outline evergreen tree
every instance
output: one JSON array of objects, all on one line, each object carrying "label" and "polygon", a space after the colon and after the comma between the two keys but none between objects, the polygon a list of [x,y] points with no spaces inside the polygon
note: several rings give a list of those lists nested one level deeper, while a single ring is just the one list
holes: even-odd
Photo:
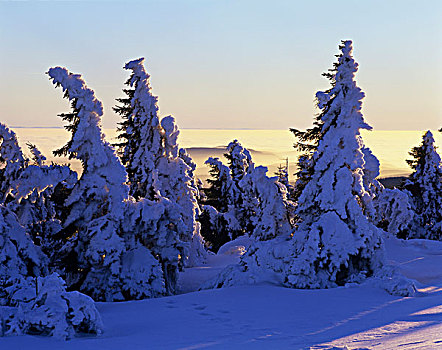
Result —
[{"label": "evergreen tree", "polygon": [[352,56],[352,41],[342,41],[341,52],[335,65],[335,73],[332,77],[332,88],[323,93],[319,93],[320,101],[322,129],[317,148],[312,159],[313,174],[299,198],[296,213],[299,218],[298,226],[291,245],[295,256],[287,272],[286,283],[291,286],[301,288],[319,288],[340,285],[372,275],[383,266],[383,255],[381,231],[368,221],[364,213],[366,202],[364,198],[367,194],[363,182],[364,157],[363,146],[359,130],[372,128],[364,122],[361,111],[361,107],[364,94],[353,79],[358,67]]},{"label": "evergreen tree", "polygon": [[91,298],[78,292],[67,292],[65,282],[56,273],[45,277],[23,278],[8,289],[10,303],[15,308],[8,308],[9,313],[2,321],[1,327],[4,335],[21,335],[26,334],[51,336],[64,340],[68,340],[78,334],[100,334],[103,330],[100,314]]},{"label": "evergreen tree", "polygon": [[127,97],[117,100],[121,104],[113,109],[122,116],[123,121],[120,125],[120,152],[122,161],[127,170],[130,193],[137,201],[142,198],[159,201],[161,196],[177,203],[187,229],[182,231],[180,240],[190,243],[184,253],[184,260],[188,266],[200,264],[205,260],[206,254],[199,224],[196,219],[200,211],[197,201],[198,191],[194,184],[194,180],[191,169],[179,155],[179,149],[177,141],[179,130],[172,115],[159,120],[158,99],[151,93],[150,78],[143,65],[144,59],[140,58],[127,63],[124,68],[131,71],[131,75],[126,84],[130,88],[123,90]]},{"label": "evergreen tree", "polygon": [[288,192],[288,195],[290,199],[294,199],[294,187],[290,184],[289,180],[288,163],[288,157],[286,160],[286,164],[284,165],[279,165],[277,170],[275,173],[278,179],[278,182],[285,186]]},{"label": "evergreen tree", "polygon": [[385,188],[374,199],[374,222],[376,226],[391,234],[400,238],[405,238],[414,236],[415,232],[419,229],[418,218],[415,212],[411,193],[405,190],[401,190],[396,188],[392,189]]},{"label": "evergreen tree", "polygon": [[128,96],[116,100],[121,104],[114,107],[114,111],[122,116],[123,120],[120,124],[118,137],[121,141],[118,145],[120,150],[121,160],[127,171],[129,183],[130,193],[135,199],[146,198],[153,201],[157,195],[157,190],[154,186],[154,174],[158,159],[165,156],[164,141],[162,135],[163,131],[160,124],[158,103],[158,98],[152,94],[150,83],[150,75],[146,72],[143,64],[145,59],[142,58],[128,62],[123,68],[132,72],[126,84],[129,88],[122,91]]},{"label": "evergreen tree", "polygon": [[[82,174],[65,203],[70,211],[64,223],[66,243],[60,253],[64,263],[68,287],[72,289],[80,289],[97,300],[119,300],[153,296],[149,283],[144,283],[144,290],[140,291],[140,287],[137,282],[141,273],[144,277],[144,281],[163,277],[152,272],[157,272],[159,264],[147,249],[142,249],[133,232],[128,238],[121,227],[123,219],[128,191],[126,184],[126,172],[116,156],[113,149],[104,139],[100,126],[100,118],[103,113],[101,102],[96,99],[93,91],[87,88],[80,76],[70,73],[64,68],[56,67],[50,69],[48,73],[54,84],[63,88],[66,97],[70,99],[74,108],[73,113],[61,115],[71,123],[66,127],[72,134],[72,139],[62,148],[54,153],[59,154],[67,154],[80,160],[83,166]],[[150,269],[137,262],[144,259],[150,263]],[[137,252],[135,261],[128,256]]]},{"label": "evergreen tree", "polygon": [[8,289],[18,283],[20,279],[27,276],[34,277],[40,275],[43,271],[46,264],[44,255],[41,252],[33,243],[30,237],[25,231],[23,227],[19,224],[16,215],[10,210],[0,203],[0,305],[10,305],[11,302],[9,296]]},{"label": "evergreen tree", "polygon": [[[198,219],[202,225],[202,232],[204,237],[210,244],[212,250],[216,252],[223,244],[242,235],[253,232],[253,224],[254,206],[256,203],[251,204],[255,200],[252,193],[246,194],[240,186],[241,181],[247,173],[252,171],[254,167],[251,156],[249,151],[240,144],[237,139],[228,144],[224,156],[227,160],[228,166],[224,165],[219,159],[210,157],[205,163],[211,167],[209,171],[212,178],[207,180],[209,186],[205,191],[206,199],[203,206],[203,212]],[[248,195],[253,196],[248,199]]]},{"label": "evergreen tree", "polygon": [[251,192],[255,195],[246,196],[254,199],[255,212],[252,218],[254,228],[252,232],[252,237],[257,240],[264,241],[283,236],[287,238],[292,230],[291,223],[291,213],[294,208],[292,202],[288,200],[288,192],[286,187],[278,181],[278,177],[267,178],[267,167],[260,166],[255,168],[250,172],[244,176],[240,183],[245,192]]},{"label": "evergreen tree", "polygon": [[37,147],[37,146],[28,142],[27,145],[32,155],[32,160],[34,164],[35,165],[39,166],[43,166],[46,159],[46,158],[40,151]]},{"label": "evergreen tree", "polygon": [[230,174],[230,169],[219,160],[219,158],[215,158],[209,157],[204,163],[210,167],[209,172],[211,178],[207,179],[209,186],[205,191],[207,198],[205,204],[210,205],[220,212],[225,212],[228,210],[228,206],[233,202],[233,197],[231,190],[234,184]]},{"label": "evergreen tree", "polygon": [[0,203],[4,203],[11,200],[12,183],[18,179],[23,169],[27,164],[27,162],[18,143],[16,134],[4,124],[0,122],[0,139],[1,143],[0,148],[0,164],[2,167],[0,170]]},{"label": "evergreen tree", "polygon": [[[295,185],[292,200],[297,201],[313,174],[313,155],[316,150],[323,135],[331,125],[324,126],[331,105],[332,99],[336,98],[333,92],[337,85],[336,76],[343,56],[342,52],[337,55],[338,61],[333,63],[333,67],[323,74],[330,82],[331,87],[325,91],[318,91],[315,96],[316,100],[316,107],[321,110],[314,118],[313,126],[304,131],[290,127],[290,130],[298,140],[293,147],[302,154],[298,157],[297,168],[295,175],[297,179]],[[361,149],[365,156],[364,175],[363,183],[373,199],[376,191],[382,190],[382,186],[375,178],[380,175],[372,171],[380,163],[368,147],[365,146]]]},{"label": "evergreen tree", "polygon": [[212,251],[216,253],[222,245],[231,240],[232,234],[230,231],[229,223],[224,215],[229,209],[233,201],[231,189],[234,185],[230,173],[230,169],[217,158],[210,157],[205,163],[210,166],[209,172],[212,178],[207,179],[209,187],[204,190],[205,198],[201,204],[202,211],[198,219],[201,225],[201,233]]},{"label": "evergreen tree", "polygon": [[[402,295],[411,295],[415,290],[411,282],[397,278],[395,271],[384,267],[382,231],[369,221],[364,212],[369,195],[365,188],[363,179],[364,159],[363,145],[359,130],[371,128],[364,122],[361,111],[361,104],[364,94],[353,79],[358,67],[352,56],[352,41],[343,41],[333,77],[333,88],[324,93],[320,93],[321,119],[318,123],[322,128],[314,152],[310,158],[309,170],[312,174],[299,198],[295,213],[297,220],[295,230],[281,229],[279,234],[259,235],[264,240],[253,242],[239,264],[228,267],[216,278],[205,285],[214,287],[264,281],[271,281],[294,288],[328,288],[360,281],[373,275],[389,292]],[[273,204],[270,208],[282,208]],[[271,216],[275,215],[272,209]]]},{"label": "evergreen tree", "polygon": [[48,166],[43,164],[41,160],[44,156],[40,155],[40,161],[35,164],[31,164],[24,168],[19,177],[12,185],[14,200],[8,203],[8,207],[12,209],[17,216],[20,223],[30,235],[34,243],[41,247],[42,251],[46,254],[49,259],[49,268],[56,268],[57,253],[63,244],[62,229],[61,221],[64,219],[65,211],[64,205],[57,206],[56,202],[65,200],[67,196],[62,193],[71,191],[77,180],[77,173],[71,170],[68,166],[52,164]]},{"label": "evergreen tree", "polygon": [[246,196],[254,206],[254,212],[251,218],[254,228],[250,233],[251,243],[246,249],[246,253],[241,256],[239,265],[230,265],[212,280],[208,281],[202,288],[206,288],[234,286],[240,284],[251,284],[271,281],[278,284],[283,284],[284,269],[286,264],[290,262],[290,253],[287,248],[293,229],[293,215],[294,205],[287,197],[287,188],[278,182],[276,177],[271,178],[267,177],[267,167],[258,166],[244,176],[240,183],[241,188],[246,192]]},{"label": "evergreen tree", "polygon": [[413,195],[415,203],[415,209],[419,219],[423,231],[415,235],[431,239],[442,240],[442,170],[441,159],[437,151],[432,133],[428,130],[423,136],[422,144],[413,148],[409,154],[414,158],[406,161],[413,170],[407,181],[405,186]]},{"label": "evergreen tree", "polygon": [[250,153],[246,148],[244,148],[236,139],[229,143],[227,147],[227,151],[224,155],[227,160],[233,182],[237,183],[243,178],[248,171],[249,167],[253,165]]}]

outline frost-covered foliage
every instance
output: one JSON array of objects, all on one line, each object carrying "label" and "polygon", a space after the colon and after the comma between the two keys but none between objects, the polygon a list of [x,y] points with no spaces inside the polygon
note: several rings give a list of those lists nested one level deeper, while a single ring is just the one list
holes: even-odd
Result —
[{"label": "frost-covered foliage", "polygon": [[226,156],[229,166],[224,165],[218,158],[209,158],[206,162],[211,168],[210,173],[213,178],[208,180],[210,187],[205,190],[207,197],[200,220],[202,223],[204,236],[212,245],[212,249],[216,252],[221,245],[239,236],[246,234],[253,236],[260,240],[279,235],[279,231],[287,232],[291,230],[291,223],[293,208],[293,203],[287,199],[287,188],[275,178],[268,178],[266,174],[268,168],[262,167],[255,168],[249,152],[235,139],[227,148]]},{"label": "frost-covered foliage", "polygon": [[155,168],[149,174],[155,194],[152,199],[129,197],[125,170],[109,144],[105,141],[100,127],[101,103],[96,99],[92,90],[88,89],[80,76],[72,74],[63,68],[58,67],[49,69],[49,74],[54,83],[63,87],[74,108],[73,113],[61,115],[71,123],[66,128],[72,132],[72,139],[59,152],[81,160],[83,167],[82,175],[74,186],[65,203],[69,212],[64,222],[63,230],[65,243],[59,255],[64,267],[62,271],[70,289],[77,289],[99,300],[122,300],[154,297],[175,293],[179,268],[192,258],[199,259],[204,253],[202,240],[198,240],[199,228],[194,218],[197,210],[195,191],[189,173],[189,168],[179,156],[176,140],[178,130],[172,117],[163,118],[160,128],[162,157],[155,160]]},{"label": "frost-covered foliage", "polygon": [[150,75],[146,72],[143,63],[145,58],[142,58],[128,62],[123,68],[131,71],[131,75],[126,83],[128,89],[123,90],[127,96],[116,100],[122,105],[114,107],[115,112],[121,115],[123,120],[120,124],[118,137],[121,141],[118,145],[120,149],[121,159],[127,171],[129,180],[130,194],[135,198],[146,198],[153,200],[157,195],[157,190],[155,187],[155,173],[157,160],[165,155],[163,132],[160,122],[158,103],[158,98],[152,94],[150,83]]},{"label": "frost-covered foliage", "polygon": [[0,204],[0,313],[1,323],[0,327],[1,335],[24,334],[49,335],[66,339],[71,337],[76,333],[99,333],[102,329],[101,319],[92,299],[77,292],[66,292],[63,280],[57,275],[52,275],[45,277],[39,277],[40,273],[45,273],[46,259],[38,247],[34,245],[30,237],[18,222],[16,216],[6,207]]},{"label": "frost-covered foliage", "polygon": [[37,147],[37,146],[28,142],[27,145],[32,155],[32,161],[33,161],[35,165],[42,166],[44,165],[44,161],[47,159],[40,151]]},{"label": "frost-covered foliage", "polygon": [[376,156],[372,152],[368,147],[364,146],[361,150],[364,156],[363,177],[363,182],[365,189],[370,195],[371,198],[373,198],[380,192],[385,188],[377,179],[380,174],[380,163]]},{"label": "frost-covered foliage", "polygon": [[0,203],[5,203],[8,199],[11,189],[11,184],[19,177],[21,172],[26,165],[26,160],[18,143],[16,134],[4,124],[0,122],[0,163],[1,167],[0,172]]},{"label": "frost-covered foliage", "polygon": [[395,189],[383,189],[376,197],[373,202],[374,206],[374,223],[379,227],[395,236],[402,238],[413,236],[415,231],[418,230],[417,216],[413,208],[413,200],[410,193],[405,190]]},{"label": "frost-covered foliage", "polygon": [[129,88],[124,90],[126,97],[116,100],[121,104],[113,109],[122,116],[123,120],[120,124],[119,144],[122,161],[127,170],[130,194],[136,199],[160,200],[161,196],[177,203],[184,223],[188,228],[181,233],[181,240],[189,243],[189,249],[184,252],[183,258],[187,265],[194,265],[204,262],[206,255],[203,240],[200,233],[200,225],[196,220],[200,210],[197,202],[198,192],[193,174],[192,163],[189,156],[179,151],[177,140],[179,133],[175,120],[172,116],[163,117],[160,121],[158,103],[158,98],[151,93],[150,78],[143,65],[144,59],[140,58],[127,63],[124,68],[131,71],[131,75],[126,84]]},{"label": "frost-covered foliage", "polygon": [[[242,235],[249,233],[253,230],[253,223],[254,207],[256,199],[253,193],[246,194],[240,187],[240,182],[248,172],[252,171],[254,167],[249,151],[242,146],[236,139],[228,145],[224,155],[228,162],[228,166],[224,165],[219,159],[210,157],[205,163],[210,166],[209,172],[212,178],[207,180],[209,187],[204,190],[206,196],[203,207],[203,211],[199,219],[202,225],[202,229],[203,235],[210,245],[212,250],[216,252],[222,245],[230,240]],[[246,198],[247,194],[253,197]],[[209,206],[206,211],[206,205]]]},{"label": "frost-covered foliage", "polygon": [[414,235],[418,237],[437,240],[442,240],[442,171],[441,158],[437,152],[433,136],[430,130],[423,135],[422,145],[413,148],[409,154],[414,158],[406,161],[413,170],[404,187],[413,194],[415,210],[422,230]]},{"label": "frost-covered foliage", "polygon": [[33,242],[39,246],[50,260],[50,265],[55,257],[55,253],[60,247],[60,240],[54,237],[62,230],[60,220],[63,215],[63,205],[59,205],[66,198],[63,193],[70,190],[77,179],[77,175],[67,166],[44,164],[45,158],[35,145],[27,143],[33,158],[29,159],[24,157],[22,151],[17,142],[14,132],[2,124],[0,128],[2,132],[2,143],[0,150],[4,164],[2,175],[6,177],[2,184],[5,190],[4,204],[17,215],[18,221],[30,235]]},{"label": "frost-covered foliage", "polygon": [[69,339],[78,334],[85,333],[100,334],[103,329],[101,318],[91,298],[78,292],[67,292],[64,281],[56,273],[46,277],[22,278],[14,284],[7,288],[9,308],[4,308],[1,326],[3,335],[19,335],[24,334],[52,336],[62,339]]},{"label": "frost-covered foliage", "polygon": [[52,266],[56,257],[56,252],[60,249],[63,242],[58,235],[62,229],[61,223],[65,214],[64,201],[77,180],[77,174],[67,166],[57,165],[53,164],[48,166],[41,164],[29,165],[22,172],[20,176],[13,184],[14,201],[7,205],[17,214],[19,222],[31,236],[35,244],[41,246],[42,250],[50,259],[50,263]]},{"label": "frost-covered foliage", "polygon": [[87,87],[79,75],[70,73],[64,68],[56,67],[50,69],[48,73],[54,84],[62,87],[66,97],[70,99],[74,108],[73,113],[61,116],[70,123],[66,128],[72,132],[72,139],[55,154],[63,153],[80,160],[83,166],[83,172],[79,180],[75,185],[65,203],[70,210],[64,224],[66,243],[60,253],[64,263],[67,287],[78,289],[90,295],[97,300],[122,300],[124,287],[121,280],[122,256],[125,251],[125,243],[121,233],[121,223],[124,212],[124,201],[127,197],[126,172],[116,156],[113,149],[104,139],[100,125],[100,118],[103,113],[102,103],[96,99],[93,91]]},{"label": "frost-covered foliage", "polygon": [[316,94],[320,96],[318,105],[322,110],[321,117],[322,129],[317,148],[313,156],[313,174],[299,198],[296,214],[300,218],[291,244],[294,257],[287,272],[286,283],[290,286],[300,288],[318,288],[331,287],[359,280],[372,275],[383,266],[383,250],[380,230],[371,223],[364,214],[367,192],[363,180],[364,159],[363,144],[359,130],[372,128],[364,122],[361,111],[361,107],[364,94],[356,84],[354,78],[358,65],[352,57],[352,41],[343,41],[332,81],[332,89]]},{"label": "frost-covered foliage", "polygon": [[229,212],[230,230],[233,239],[247,232],[250,233],[253,229],[253,227],[247,202],[253,201],[253,198],[247,198],[246,189],[241,188],[240,183],[246,174],[252,172],[254,168],[254,164],[249,151],[245,148],[235,139],[227,145],[227,151],[224,155],[228,163],[228,167],[222,164],[220,160],[216,158],[210,158],[205,162],[212,167],[211,174],[213,178],[208,180],[210,186],[207,192],[214,200],[212,205],[220,212]]},{"label": "frost-covered foliage", "polygon": [[244,176],[240,183],[243,188],[247,188],[255,194],[248,198],[254,198],[255,204],[255,211],[252,218],[255,228],[250,234],[250,243],[245,254],[241,256],[240,264],[229,266],[213,279],[208,281],[202,288],[216,288],[246,284],[251,284],[263,282],[272,282],[280,285],[284,283],[284,273],[285,265],[290,263],[291,255],[288,242],[293,231],[292,220],[293,202],[287,199],[287,188],[278,182],[276,177],[270,178],[266,176],[267,167],[258,166]]},{"label": "frost-covered foliage", "polygon": [[164,131],[164,144],[166,157],[159,158],[157,163],[158,179],[158,187],[160,194],[178,205],[176,209],[180,214],[186,229],[180,232],[180,240],[189,244],[184,253],[183,257],[185,265],[190,266],[196,266],[205,262],[207,253],[204,247],[204,241],[200,231],[200,223],[196,220],[200,213],[200,209],[197,200],[198,194],[198,190],[195,186],[195,180],[192,176],[192,170],[178,154],[177,138],[180,133],[173,117],[169,116],[161,119],[161,125]]},{"label": "frost-covered foliage", "polygon": [[209,173],[212,177],[207,180],[209,187],[205,189],[206,199],[205,203],[210,205],[220,212],[225,212],[228,210],[228,206],[232,204],[234,199],[233,189],[234,184],[230,174],[230,169],[218,158],[209,157],[204,163],[210,167]]},{"label": "frost-covered foliage", "polygon": [[140,241],[143,245],[149,248],[157,260],[151,260],[146,251],[142,250],[132,254],[134,257],[144,255],[145,262],[139,264],[140,268],[151,269],[151,274],[150,281],[142,281],[140,278],[140,283],[147,283],[149,288],[151,288],[150,294],[153,296],[172,294],[176,292],[176,285],[179,269],[183,262],[181,258],[184,254],[184,252],[189,250],[189,243],[182,242],[180,239],[181,233],[187,229],[183,221],[177,204],[165,198],[161,198],[157,201],[151,201],[147,199],[143,199],[139,201],[128,201],[126,211],[128,213],[124,226],[129,238],[132,232],[137,232],[137,236],[132,238]]},{"label": "frost-covered foliage", "polygon": [[253,218],[254,224],[254,229],[250,235],[258,241],[266,241],[278,237],[284,237],[288,238],[292,230],[291,219],[291,213],[294,208],[293,203],[287,199],[288,192],[285,186],[278,182],[276,177],[268,178],[267,175],[268,168],[260,166],[255,168],[249,173],[244,176],[240,183],[241,187],[254,193],[254,196],[248,196],[246,197],[255,199],[255,210]]},{"label": "frost-covered foliage", "polygon": [[45,258],[37,246],[34,245],[30,237],[19,223],[14,213],[3,205],[0,205],[0,305],[8,305],[7,287],[15,284],[23,276],[34,276],[39,275],[45,264]]},{"label": "frost-covered foliage", "polygon": [[288,164],[288,158],[287,161],[286,165],[282,165],[278,166],[277,172],[274,172],[278,179],[278,182],[286,187],[288,193],[288,197],[291,199],[294,198],[294,186],[291,185],[289,181]]},{"label": "frost-covered foliage", "polygon": [[235,140],[229,143],[227,147],[227,151],[224,156],[226,157],[230,171],[232,179],[237,184],[244,176],[247,172],[250,166],[254,166],[251,157],[250,152],[245,148],[235,139]]}]

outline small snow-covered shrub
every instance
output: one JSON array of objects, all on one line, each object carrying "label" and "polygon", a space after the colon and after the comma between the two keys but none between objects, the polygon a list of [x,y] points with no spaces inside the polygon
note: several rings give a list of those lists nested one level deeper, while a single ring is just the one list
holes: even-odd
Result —
[{"label": "small snow-covered shrub", "polygon": [[51,336],[63,339],[69,339],[77,334],[84,333],[100,334],[103,329],[101,318],[93,300],[89,297],[78,292],[67,292],[64,281],[55,273],[46,277],[22,278],[19,282],[9,287],[7,291],[10,296],[11,307],[3,310],[3,318],[2,322],[4,335],[16,335],[27,334]]},{"label": "small snow-covered shrub", "polygon": [[9,305],[7,288],[12,284],[23,276],[34,276],[39,273],[42,266],[44,265],[45,258],[39,249],[33,243],[31,239],[22,226],[18,222],[17,218],[12,211],[0,204],[0,305]]},{"label": "small snow-covered shrub", "polygon": [[414,231],[417,230],[417,216],[413,209],[412,197],[408,191],[403,191],[395,188],[393,189],[383,189],[375,198],[373,202],[375,211],[374,221],[377,226],[392,234],[401,238],[412,236]]},{"label": "small snow-covered shrub", "polygon": [[[157,201],[152,201],[145,199],[138,201],[126,201],[126,215],[124,224],[125,236],[128,241],[134,241],[130,245],[136,247],[137,241],[149,249],[151,254],[143,249],[139,250],[135,248],[133,253],[125,253],[123,260],[123,280],[132,274],[136,279],[127,285],[133,290],[128,292],[138,294],[140,286],[138,277],[141,271],[150,271],[151,275],[144,278],[151,282],[148,286],[144,281],[145,289],[143,293],[146,298],[175,293],[178,273],[183,264],[182,258],[189,249],[189,243],[180,241],[180,234],[186,227],[179,212],[177,204],[162,197]],[[140,265],[139,257],[148,264],[144,267]],[[134,263],[136,267],[125,267],[124,265],[130,262]],[[158,267],[150,256],[155,257]]]}]

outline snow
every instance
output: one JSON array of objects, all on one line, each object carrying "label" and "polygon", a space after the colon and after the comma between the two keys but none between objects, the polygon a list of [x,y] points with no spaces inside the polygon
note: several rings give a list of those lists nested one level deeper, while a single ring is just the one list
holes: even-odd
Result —
[{"label": "snow", "polygon": [[[0,349],[102,349],[265,349],[331,349],[335,347],[353,349],[436,349],[442,346],[442,242],[423,240],[402,241],[395,238],[388,238],[385,243],[387,261],[397,266],[406,277],[416,278],[419,292],[415,297],[402,297],[392,296],[368,283],[359,285],[321,290],[303,290],[284,288],[268,284],[199,291],[168,297],[138,301],[111,303],[96,303],[104,325],[104,333],[96,337],[79,337],[66,342],[47,337],[25,336],[0,338]],[[179,281],[187,287],[194,285],[197,277],[201,279],[213,276],[214,271],[229,263],[236,263],[243,247],[249,243],[245,236],[220,248],[220,254],[211,256],[206,266],[186,269]]]}]

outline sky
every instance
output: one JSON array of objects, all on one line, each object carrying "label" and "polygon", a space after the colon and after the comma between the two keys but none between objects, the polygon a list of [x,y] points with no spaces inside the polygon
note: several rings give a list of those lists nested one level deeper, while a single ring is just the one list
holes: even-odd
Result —
[{"label": "sky", "polygon": [[119,120],[112,110],[130,73],[121,68],[129,60],[145,56],[154,94],[158,95],[161,115],[173,114],[181,128],[278,129],[310,127],[315,112],[314,92],[329,88],[329,82],[320,75],[332,66],[341,39],[353,39],[355,58],[359,65],[356,81],[366,94],[363,105],[363,112],[367,122],[379,130],[417,130],[436,129],[442,127],[442,110],[440,106],[442,91],[442,2],[438,0],[310,1],[175,0],[137,1],[0,1],[0,120],[11,126],[63,126],[57,114],[68,111],[70,107],[59,89],[55,90],[45,73],[51,66],[66,66],[71,72],[80,73],[106,107],[102,122],[105,128],[114,127]]}]

